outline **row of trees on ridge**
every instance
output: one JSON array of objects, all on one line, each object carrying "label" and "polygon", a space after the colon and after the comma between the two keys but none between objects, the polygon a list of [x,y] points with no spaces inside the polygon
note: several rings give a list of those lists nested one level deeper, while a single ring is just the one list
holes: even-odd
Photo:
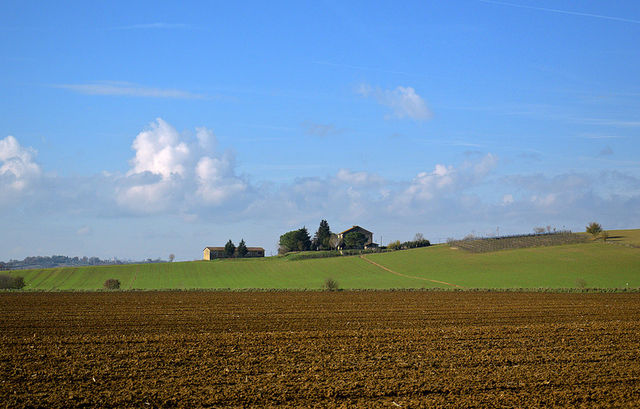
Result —
[{"label": "row of trees on ridge", "polygon": [[312,239],[306,227],[299,229],[290,231],[280,236],[278,253],[283,254],[292,251],[327,250],[336,249],[340,243],[337,235],[331,232],[330,227],[327,221],[322,219],[317,230]]},{"label": "row of trees on ridge", "polygon": [[225,256],[230,258],[232,257],[236,257],[240,258],[245,257],[248,252],[244,239],[242,239],[236,248],[235,244],[234,244],[230,238],[229,241],[225,244],[224,249]]}]

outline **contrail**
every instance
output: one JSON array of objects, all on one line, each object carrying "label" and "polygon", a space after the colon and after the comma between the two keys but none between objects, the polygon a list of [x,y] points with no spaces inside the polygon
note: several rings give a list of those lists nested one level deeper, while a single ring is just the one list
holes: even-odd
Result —
[{"label": "contrail", "polygon": [[579,16],[596,18],[623,22],[636,24],[640,24],[640,20],[627,19],[625,18],[609,16],[587,13],[572,11],[548,8],[516,4],[494,0],[478,0],[478,1],[486,3],[508,6],[519,8],[529,9],[541,11],[552,12],[561,14],[574,15]]}]

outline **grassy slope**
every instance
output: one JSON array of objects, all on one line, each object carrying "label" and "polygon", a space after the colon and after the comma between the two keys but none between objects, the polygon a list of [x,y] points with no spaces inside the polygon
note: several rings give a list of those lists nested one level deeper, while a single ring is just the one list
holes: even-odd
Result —
[{"label": "grassy slope", "polygon": [[632,230],[608,230],[607,232],[610,236],[608,240],[615,243],[624,243],[633,245],[640,246],[640,229],[636,229]]},{"label": "grassy slope", "polygon": [[252,288],[284,288],[297,289],[320,288],[326,278],[332,277],[339,281],[342,288],[369,288],[412,287],[412,283],[398,283],[396,277],[356,257],[342,257],[336,258],[289,261],[278,259],[228,260],[130,265],[16,271],[11,274],[23,276],[27,284],[26,289],[56,289],[60,290],[79,289],[88,290],[101,288],[106,279],[115,278],[121,280],[121,289],[162,289],[229,288],[233,289]]},{"label": "grassy slope", "polygon": [[620,246],[594,243],[500,251],[489,253],[474,254],[442,246],[369,256],[373,260],[397,272],[448,282],[470,288],[567,288],[576,287],[579,279],[584,280],[587,287],[612,288],[636,287],[640,287],[640,250]]},{"label": "grassy slope", "polygon": [[[434,282],[394,275],[357,257],[332,258],[292,261],[276,258],[188,262],[15,271],[10,274],[23,276],[27,285],[26,289],[59,290],[99,290],[106,279],[115,278],[121,281],[123,289],[267,288],[316,289],[321,287],[325,279],[331,277],[338,281],[341,288],[412,288],[445,287]],[[640,249],[598,242],[583,244],[501,251],[491,253],[473,254],[451,249],[445,245],[390,253],[367,255],[370,259],[401,274],[448,282],[469,288],[562,288],[576,287],[579,279],[584,280],[587,287],[610,288],[640,287]],[[640,230],[611,232],[613,236],[620,236],[627,240],[640,240]]]}]

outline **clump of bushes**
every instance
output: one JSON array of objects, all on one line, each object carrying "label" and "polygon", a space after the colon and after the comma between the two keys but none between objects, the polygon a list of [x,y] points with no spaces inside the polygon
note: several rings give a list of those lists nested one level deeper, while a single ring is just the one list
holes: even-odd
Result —
[{"label": "clump of bushes", "polygon": [[418,240],[408,241],[404,242],[400,242],[399,240],[389,243],[388,248],[392,250],[411,249],[413,248],[426,247],[431,245],[428,239],[420,239]]},{"label": "clump of bushes", "polygon": [[0,277],[0,289],[22,289],[25,285],[24,278],[19,276],[11,276],[3,273]]},{"label": "clump of bushes", "polygon": [[323,286],[324,289],[330,291],[335,291],[339,290],[339,286],[337,281],[331,278],[327,278],[324,283]]},{"label": "clump of bushes", "polygon": [[118,279],[110,278],[105,281],[103,286],[105,287],[103,288],[110,290],[114,290],[119,289],[121,284],[119,280]]}]

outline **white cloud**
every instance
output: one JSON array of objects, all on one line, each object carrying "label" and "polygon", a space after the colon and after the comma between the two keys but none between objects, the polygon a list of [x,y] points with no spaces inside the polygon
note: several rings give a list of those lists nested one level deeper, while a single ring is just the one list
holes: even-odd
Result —
[{"label": "white cloud", "polygon": [[31,182],[40,177],[41,173],[39,165],[32,160],[36,152],[30,148],[25,148],[21,146],[15,137],[10,135],[0,141],[0,192],[4,194],[6,188],[15,192],[20,192],[25,190]]},{"label": "white cloud", "polygon": [[118,189],[117,202],[123,207],[137,212],[150,213],[172,210],[186,211],[197,206],[220,205],[246,189],[246,183],[234,174],[234,161],[229,153],[217,157],[214,151],[215,139],[213,132],[205,128],[198,128],[196,133],[197,143],[188,141],[186,137],[179,134],[175,128],[163,120],[159,118],[148,129],[139,133],[135,139],[132,146],[136,153],[131,162],[132,167]]},{"label": "white cloud", "polygon": [[199,147],[203,149],[206,152],[210,152],[214,150],[216,143],[216,139],[213,131],[208,129],[204,127],[197,127],[196,130],[196,136],[198,140]]},{"label": "white cloud", "polygon": [[392,90],[383,90],[379,88],[373,88],[366,84],[361,84],[357,92],[364,97],[373,97],[379,103],[392,109],[395,117],[402,118],[406,117],[417,120],[427,120],[431,118],[432,114],[423,98],[414,91],[413,87],[407,87],[399,86]]},{"label": "white cloud", "polygon": [[233,160],[227,156],[220,158],[216,158],[204,157],[199,160],[196,169],[198,187],[197,192],[199,196],[206,204],[219,205],[229,198],[244,191],[248,187],[245,182],[234,176],[233,171]]},{"label": "white cloud", "polygon": [[380,177],[371,173],[363,172],[354,172],[347,169],[340,169],[336,175],[336,180],[347,184],[359,186],[370,186],[381,185],[385,181]]},{"label": "white cloud", "polygon": [[129,175],[148,171],[152,173],[161,175],[163,179],[167,179],[174,175],[184,177],[186,172],[185,165],[190,156],[190,150],[186,143],[182,141],[177,131],[170,125],[160,118],[158,118],[155,123],[151,124],[149,129],[138,134],[134,141],[132,146],[136,153],[135,157],[132,161],[133,168],[127,173]]},{"label": "white cloud", "polygon": [[421,172],[414,178],[411,184],[399,198],[404,201],[418,200],[427,201],[433,199],[437,193],[453,185],[457,176],[455,170],[452,166],[448,166],[437,164],[432,172]]},{"label": "white cloud", "polygon": [[93,95],[122,96],[157,98],[192,99],[201,99],[205,96],[186,91],[175,89],[170,89],[147,87],[132,83],[115,81],[106,81],[102,82],[97,82],[82,84],[57,84],[51,85],[55,88],[68,89],[82,94]]}]

